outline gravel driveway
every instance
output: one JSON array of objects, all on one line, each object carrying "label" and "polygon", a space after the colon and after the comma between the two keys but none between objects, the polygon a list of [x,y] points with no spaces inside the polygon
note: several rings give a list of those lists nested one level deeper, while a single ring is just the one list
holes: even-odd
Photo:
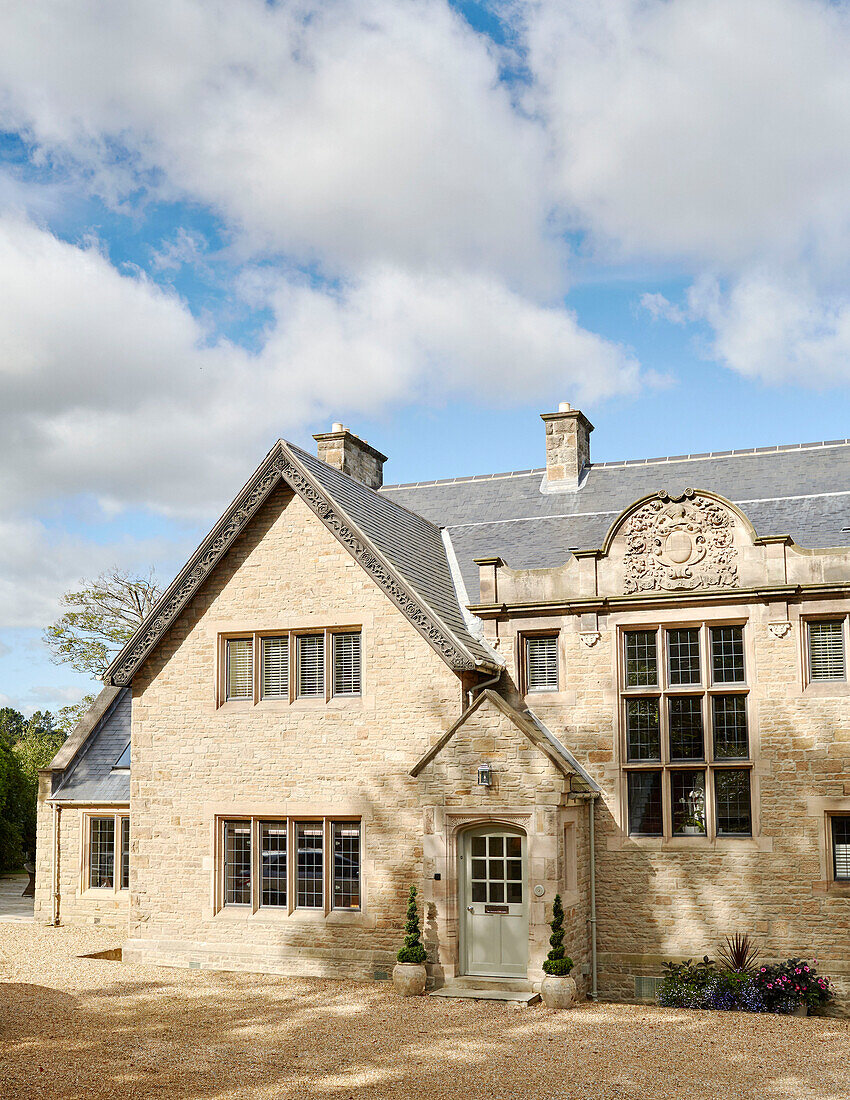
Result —
[{"label": "gravel driveway", "polygon": [[118,947],[121,936],[99,928],[74,929],[0,924],[0,1098],[7,1100],[157,1097],[172,1100],[240,1097],[252,1100],[462,1098],[466,1100],[608,1100],[754,1098],[761,1100],[846,1100],[850,1095],[850,1021],[799,1019],[607,1005],[589,1006],[558,1014],[542,1008],[423,998],[399,1001],[385,983],[365,984],[142,967],[77,956]]}]

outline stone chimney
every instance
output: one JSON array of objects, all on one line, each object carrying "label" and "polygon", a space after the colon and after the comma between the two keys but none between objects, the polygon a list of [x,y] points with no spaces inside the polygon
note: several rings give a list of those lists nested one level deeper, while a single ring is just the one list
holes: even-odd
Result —
[{"label": "stone chimney", "polygon": [[546,472],[545,487],[554,491],[568,491],[577,489],[584,468],[590,465],[590,434],[593,430],[593,426],[580,410],[571,408],[569,403],[561,402],[557,413],[540,414],[545,424],[546,440]]},{"label": "stone chimney", "polygon": [[383,465],[387,457],[344,427],[341,423],[334,423],[330,432],[313,435],[318,445],[318,457],[326,463],[375,490],[379,489],[383,483]]}]

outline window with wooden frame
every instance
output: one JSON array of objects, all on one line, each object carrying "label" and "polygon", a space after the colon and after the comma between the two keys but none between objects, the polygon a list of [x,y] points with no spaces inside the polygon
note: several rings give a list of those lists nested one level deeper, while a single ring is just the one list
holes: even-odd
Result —
[{"label": "window with wooden frame", "polygon": [[711,624],[624,628],[621,634],[620,715],[627,825],[630,835],[662,837],[752,836],[751,768],[744,624]]},{"label": "window with wooden frame", "polygon": [[558,692],[559,686],[558,635],[554,633],[525,634],[521,638],[522,670],[525,693]]},{"label": "window with wooden frame", "polygon": [[262,819],[257,817],[219,819],[219,894],[221,907],[241,907],[252,911],[271,910],[288,913],[303,909],[324,912],[332,910],[360,911],[361,905],[361,823],[359,819],[301,818]]},{"label": "window with wooden frame", "polygon": [[360,629],[348,627],[305,631],[265,632],[220,638],[220,702],[242,702],[252,704],[269,701],[290,702],[304,699],[329,700],[333,698],[353,698],[362,696],[362,637]]},{"label": "window with wooden frame", "polygon": [[84,889],[117,891],[129,889],[130,835],[129,815],[108,811],[83,815],[83,869]]},{"label": "window with wooden frame", "polygon": [[813,618],[804,620],[806,664],[806,677],[809,683],[838,682],[846,682],[846,642],[847,626],[846,617],[834,618]]}]

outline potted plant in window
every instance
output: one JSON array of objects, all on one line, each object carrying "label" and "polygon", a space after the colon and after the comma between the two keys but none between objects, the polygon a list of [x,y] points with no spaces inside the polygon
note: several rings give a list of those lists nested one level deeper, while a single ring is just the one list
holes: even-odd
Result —
[{"label": "potted plant in window", "polygon": [[567,1009],[572,1007],[576,1000],[577,988],[575,981],[569,976],[574,961],[566,955],[563,946],[564,935],[563,926],[564,913],[560,893],[554,897],[552,914],[550,942],[551,949],[542,967],[546,975],[541,985],[541,996],[546,1007],[552,1009]]},{"label": "potted plant in window", "polygon": [[404,946],[397,953],[397,963],[392,972],[392,979],[395,990],[400,996],[418,996],[424,992],[427,978],[425,963],[427,957],[425,949],[420,940],[420,932],[416,901],[417,892],[415,886],[410,886],[406,917]]}]

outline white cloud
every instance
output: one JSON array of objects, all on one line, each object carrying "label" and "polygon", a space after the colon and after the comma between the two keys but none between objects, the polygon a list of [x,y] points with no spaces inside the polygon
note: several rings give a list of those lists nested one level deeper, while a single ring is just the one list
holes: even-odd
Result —
[{"label": "white cloud", "polygon": [[714,330],[714,354],[717,359],[744,375],[772,383],[823,386],[846,384],[850,371],[850,299],[847,295],[827,296],[817,293],[804,278],[788,278],[758,268],[745,273],[728,287],[709,275],[697,282],[689,291],[689,308],[693,316],[707,321]]},{"label": "white cloud", "polygon": [[532,286],[553,285],[557,260],[546,239],[546,155],[542,128],[513,110],[507,88],[499,80],[498,51],[442,0],[328,0],[270,5],[256,0],[131,0],[117,5],[88,0],[37,0],[22,6],[6,6],[0,19],[0,116],[6,127],[23,129],[48,156],[62,157],[94,174],[94,183],[120,199],[144,181],[212,205],[244,236],[243,245],[284,251],[348,270],[364,262],[494,270]]},{"label": "white cloud", "polygon": [[681,325],[687,323],[689,316],[687,312],[669,301],[662,293],[644,293],[640,299],[640,304],[650,315],[654,321],[663,319],[673,324]]},{"label": "white cloud", "polygon": [[[0,519],[0,621],[4,628],[39,628],[54,620],[60,613],[59,598],[63,592],[73,589],[82,577],[93,577],[115,565],[145,573],[152,562],[167,568],[176,554],[186,557],[192,548],[164,538],[148,539],[126,538],[106,543],[99,543],[49,529],[35,518]],[[0,655],[6,656],[10,649],[4,645]]]},{"label": "white cloud", "polygon": [[850,22],[846,5],[810,0],[622,0],[575,0],[569,3],[533,3],[527,7],[531,67],[537,78],[535,103],[544,113],[554,145],[561,198],[574,218],[618,255],[664,257],[727,267],[754,261],[792,262],[813,250],[823,263],[846,263],[850,228],[850,65]]},{"label": "white cloud", "polygon": [[569,310],[537,304],[509,290],[496,278],[462,272],[441,276],[409,273],[393,267],[371,268],[333,294],[307,282],[288,282],[281,276],[261,289],[275,318],[257,355],[223,341],[214,342],[180,299],[138,274],[120,274],[97,249],[74,246],[21,219],[0,216],[0,280],[7,290],[0,298],[0,424],[4,440],[4,504],[9,508],[86,491],[112,507],[140,506],[187,515],[205,514],[220,505],[280,433],[295,431],[319,417],[375,411],[416,395],[427,401],[459,393],[485,393],[493,403],[570,391],[584,401],[635,389],[639,368],[627,350],[581,329]]}]

